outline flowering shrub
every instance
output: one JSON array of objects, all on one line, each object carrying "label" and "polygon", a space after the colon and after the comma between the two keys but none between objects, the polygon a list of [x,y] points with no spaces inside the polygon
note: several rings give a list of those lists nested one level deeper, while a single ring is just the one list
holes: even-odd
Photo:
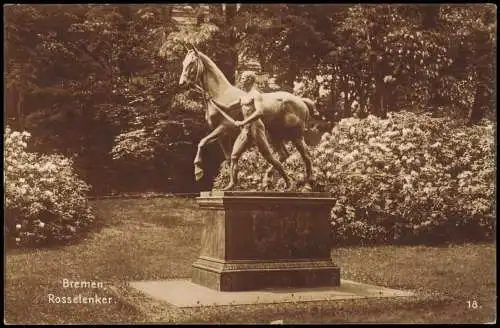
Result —
[{"label": "flowering shrub", "polygon": [[[331,222],[336,241],[346,243],[409,242],[483,239],[493,237],[495,229],[495,165],[494,130],[492,122],[470,127],[461,125],[451,119],[437,118],[405,112],[390,114],[387,120],[369,116],[365,119],[348,118],[343,120],[328,133],[324,134],[319,145],[311,149],[317,189],[329,191],[337,201],[331,211]],[[260,179],[267,165],[261,155],[254,149],[243,156],[240,167],[240,188],[247,190],[262,190]],[[303,178],[304,167],[298,153],[294,151],[284,165],[292,180]],[[225,164],[215,182],[215,188],[223,187],[228,180],[228,170]],[[283,181],[274,177],[272,188],[278,190],[283,188]]]},{"label": "flowering shrub", "polygon": [[18,245],[32,245],[60,241],[66,241],[80,235],[94,220],[94,216],[85,196],[90,187],[78,178],[74,172],[71,160],[59,155],[43,155],[26,151],[30,133],[22,132],[13,131],[7,126],[4,137],[5,174],[4,178],[5,194],[5,208],[6,236],[9,242],[14,242]]}]

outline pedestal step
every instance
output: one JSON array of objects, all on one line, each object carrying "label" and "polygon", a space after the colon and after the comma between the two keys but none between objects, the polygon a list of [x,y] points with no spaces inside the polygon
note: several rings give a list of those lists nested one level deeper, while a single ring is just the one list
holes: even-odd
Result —
[{"label": "pedestal step", "polygon": [[278,261],[242,261],[222,262],[214,259],[200,258],[193,265],[192,282],[220,291],[246,291],[271,288],[284,288],[292,286],[300,288],[330,286],[340,286],[340,269],[330,261],[326,260]]}]

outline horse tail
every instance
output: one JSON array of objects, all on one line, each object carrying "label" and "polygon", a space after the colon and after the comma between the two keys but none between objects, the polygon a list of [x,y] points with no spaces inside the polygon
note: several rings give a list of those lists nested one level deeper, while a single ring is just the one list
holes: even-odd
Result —
[{"label": "horse tail", "polygon": [[303,97],[302,99],[307,106],[311,115],[314,116],[318,116],[320,115],[318,111],[317,110],[315,102],[309,98],[307,98]]},{"label": "horse tail", "polygon": [[308,112],[306,118],[306,128],[308,128],[310,121],[311,116],[318,116],[320,115],[318,111],[317,110],[315,102],[309,98],[307,98],[303,97],[302,99],[306,105],[308,109]]}]

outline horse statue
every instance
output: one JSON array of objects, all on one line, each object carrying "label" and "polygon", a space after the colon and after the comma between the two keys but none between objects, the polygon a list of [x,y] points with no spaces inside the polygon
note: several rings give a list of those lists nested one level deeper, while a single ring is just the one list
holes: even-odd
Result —
[{"label": "horse statue", "polygon": [[[237,107],[224,112],[212,102],[207,100],[207,95],[219,103],[231,104],[241,98],[245,92],[229,83],[224,74],[211,59],[191,44],[182,64],[182,71],[179,81],[179,86],[193,86],[202,93],[206,107],[205,117],[212,131],[206,136],[200,140],[194,161],[195,169],[195,177],[197,181],[203,177],[202,160],[201,153],[204,146],[217,140],[227,161],[236,162],[240,159],[231,155],[233,143],[240,130],[234,123],[235,118],[240,121],[243,117],[241,107]],[[311,183],[313,178],[311,157],[304,139],[304,133],[312,112],[317,113],[314,102],[310,99],[300,97],[284,91],[262,93],[263,116],[262,120],[265,126],[268,139],[271,146],[278,154],[281,164],[290,156],[285,147],[286,142],[291,141],[301,156],[305,164],[306,174],[304,181],[298,182],[307,190],[311,190]],[[269,177],[276,167],[271,164],[264,174],[263,186],[267,188]],[[231,181],[236,180],[237,172],[231,172]],[[223,190],[231,189],[227,187]]]}]

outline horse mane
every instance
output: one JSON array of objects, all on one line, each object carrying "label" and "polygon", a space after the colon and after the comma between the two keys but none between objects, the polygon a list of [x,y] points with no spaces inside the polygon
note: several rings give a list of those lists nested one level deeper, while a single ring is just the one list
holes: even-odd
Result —
[{"label": "horse mane", "polygon": [[220,84],[227,84],[228,86],[232,86],[232,85],[224,74],[215,63],[215,62],[206,55],[200,51],[198,49],[198,53],[203,61],[205,66],[206,66],[206,69],[210,69],[216,76]]}]

